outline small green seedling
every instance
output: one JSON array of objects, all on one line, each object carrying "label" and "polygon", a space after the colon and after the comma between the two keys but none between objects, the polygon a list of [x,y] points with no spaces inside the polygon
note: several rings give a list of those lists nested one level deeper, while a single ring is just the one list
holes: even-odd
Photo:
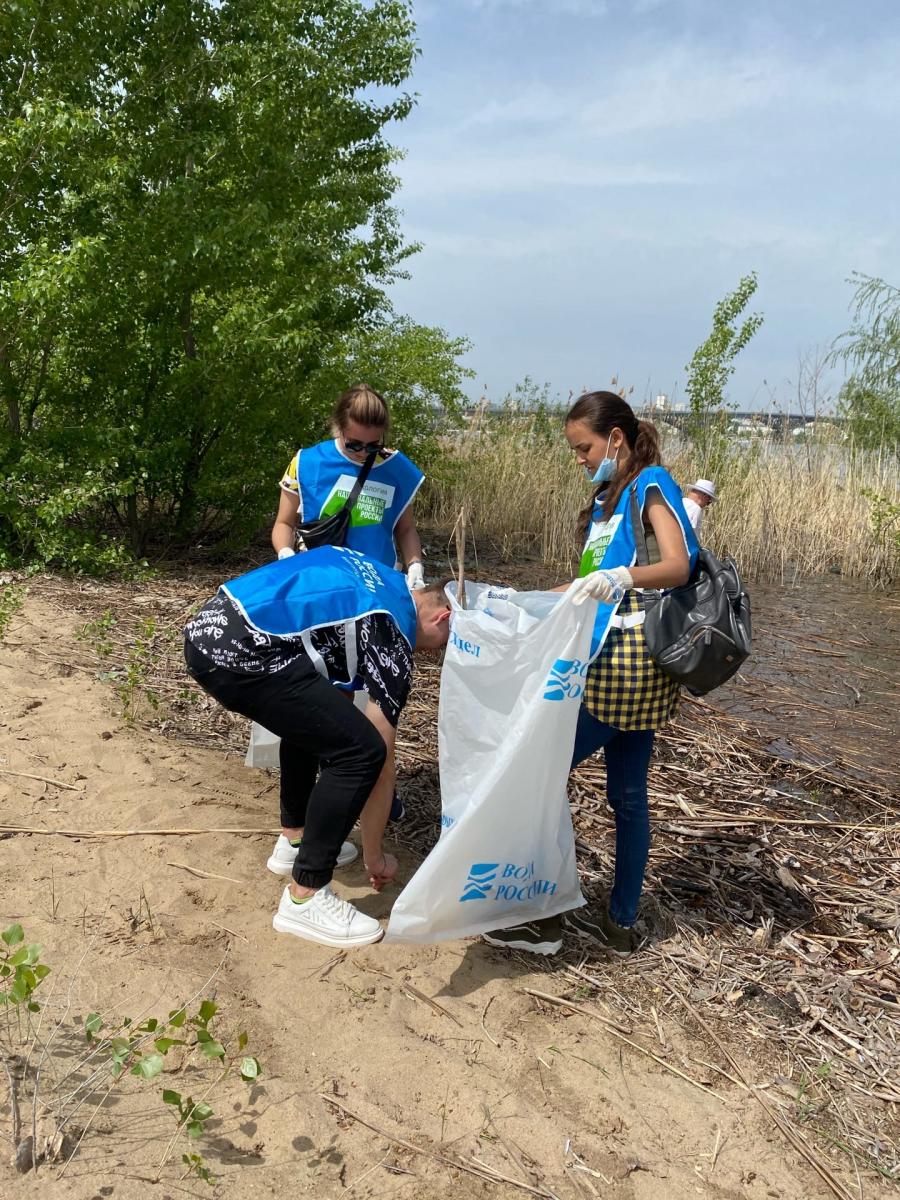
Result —
[{"label": "small green seedling", "polygon": [[2,941],[0,948],[0,1006],[26,1009],[30,1012],[38,1012],[41,1006],[32,996],[41,983],[50,973],[50,968],[39,961],[42,949],[39,944],[26,944],[23,926],[17,923],[10,926],[0,934]]},{"label": "small green seedling", "polygon": [[24,586],[15,584],[8,584],[0,587],[0,641],[4,637],[8,626],[13,617],[21,607],[24,601],[26,590]]},{"label": "small green seedling", "polygon": [[215,1186],[215,1181],[211,1174],[209,1168],[205,1166],[202,1156],[195,1153],[182,1155],[182,1162],[186,1164],[187,1168],[183,1177],[193,1174],[211,1186]]},{"label": "small green seedling", "polygon": [[[211,1064],[218,1064],[222,1070],[208,1091],[221,1084],[234,1069],[246,1083],[253,1083],[261,1074],[261,1065],[255,1057],[244,1054],[249,1036],[243,1031],[237,1037],[235,1054],[231,1056],[225,1043],[209,1029],[218,1011],[217,1003],[205,998],[193,1016],[183,1007],[171,1010],[164,1021],[151,1016],[137,1025],[128,1017],[109,1035],[103,1036],[103,1020],[99,1013],[91,1012],[84,1020],[85,1037],[89,1044],[95,1043],[108,1051],[113,1078],[118,1079],[127,1073],[142,1080],[153,1080],[164,1071],[166,1055],[175,1047],[184,1047],[188,1054],[195,1051]],[[201,1136],[215,1111],[204,1095],[198,1101],[169,1087],[162,1090],[162,1101],[174,1111],[178,1123],[170,1147],[181,1133],[193,1142]],[[210,1184],[215,1182],[199,1153],[192,1152],[181,1157],[187,1168],[185,1175],[192,1174]],[[161,1167],[169,1155],[166,1151]]]}]

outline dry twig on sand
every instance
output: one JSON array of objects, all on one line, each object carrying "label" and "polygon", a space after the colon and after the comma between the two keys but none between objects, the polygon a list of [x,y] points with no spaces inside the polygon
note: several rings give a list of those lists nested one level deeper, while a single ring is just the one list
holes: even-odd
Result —
[{"label": "dry twig on sand", "polygon": [[14,770],[4,767],[0,767],[0,774],[24,778],[45,783],[60,789],[76,792],[80,792],[83,790],[69,783],[43,775]]},{"label": "dry twig on sand", "polygon": [[154,837],[193,836],[208,834],[222,835],[227,834],[255,836],[277,834],[279,830],[272,828],[250,828],[232,827],[212,828],[204,827],[119,829],[103,830],[49,828],[0,824],[0,833],[15,834],[57,836],[80,839],[119,838],[137,836]]}]

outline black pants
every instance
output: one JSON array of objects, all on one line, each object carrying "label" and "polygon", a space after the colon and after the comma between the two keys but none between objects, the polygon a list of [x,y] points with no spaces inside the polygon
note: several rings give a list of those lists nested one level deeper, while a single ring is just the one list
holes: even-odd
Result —
[{"label": "black pants", "polygon": [[304,827],[304,832],[292,876],[301,887],[318,888],[330,882],[341,846],[355,823],[383,767],[387,753],[384,740],[370,721],[312,666],[304,656],[274,674],[247,675],[214,666],[208,658],[185,641],[185,655],[188,671],[199,685],[226,708],[255,720],[282,739],[280,753],[281,777],[280,785],[281,823],[286,828]]}]

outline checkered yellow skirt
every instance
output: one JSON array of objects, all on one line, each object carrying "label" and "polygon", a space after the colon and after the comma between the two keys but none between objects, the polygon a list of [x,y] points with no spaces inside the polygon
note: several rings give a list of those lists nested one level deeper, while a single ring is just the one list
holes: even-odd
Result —
[{"label": "checkered yellow skirt", "polygon": [[[673,718],[678,708],[680,685],[663,674],[651,658],[645,643],[643,624],[623,629],[611,628],[601,651],[588,673],[583,701],[589,712],[598,720],[621,730],[653,730],[661,728]],[[617,613],[622,617],[641,610],[641,594],[632,590],[627,592]]]}]

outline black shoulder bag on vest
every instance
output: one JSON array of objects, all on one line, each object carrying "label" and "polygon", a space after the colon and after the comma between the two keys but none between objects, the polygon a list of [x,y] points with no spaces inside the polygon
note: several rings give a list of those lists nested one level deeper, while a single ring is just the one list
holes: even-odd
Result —
[{"label": "black shoulder bag on vest", "polygon": [[[705,695],[731,678],[749,655],[751,646],[751,617],[749,597],[744,589],[736,564],[730,557],[721,562],[709,549],[701,546],[696,566],[687,583],[663,593],[644,591],[645,610],[644,633],[647,649],[654,661],[665,674],[685,686],[695,695]],[[639,566],[649,565],[649,557],[636,488],[631,485],[630,510]]]},{"label": "black shoulder bag on vest", "polygon": [[350,523],[353,508],[368,477],[377,456],[374,452],[368,456],[343,506],[336,513],[297,526],[296,533],[308,550],[324,545],[342,546],[345,542]]}]

